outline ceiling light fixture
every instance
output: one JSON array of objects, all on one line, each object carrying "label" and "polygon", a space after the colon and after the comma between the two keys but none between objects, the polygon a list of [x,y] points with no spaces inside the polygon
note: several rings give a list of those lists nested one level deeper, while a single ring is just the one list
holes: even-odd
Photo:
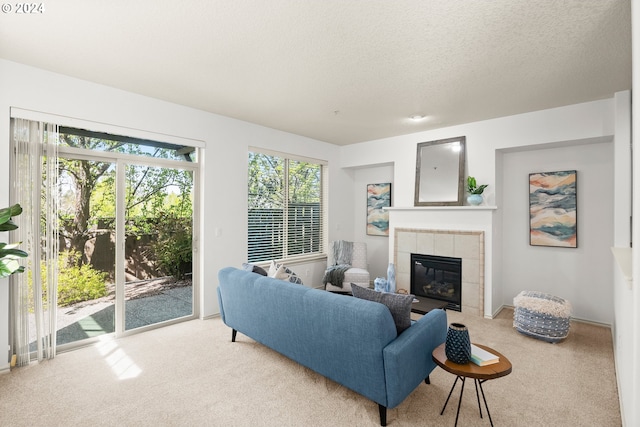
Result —
[{"label": "ceiling light fixture", "polygon": [[418,122],[424,120],[426,117],[427,116],[416,114],[415,115],[409,116],[409,120],[410,119],[415,122]]}]

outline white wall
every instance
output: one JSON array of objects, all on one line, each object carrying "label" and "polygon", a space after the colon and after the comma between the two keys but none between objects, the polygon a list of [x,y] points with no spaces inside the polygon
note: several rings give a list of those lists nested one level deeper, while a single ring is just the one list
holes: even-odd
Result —
[{"label": "white wall", "polygon": [[[613,140],[609,142],[577,145],[545,149],[510,152],[503,155],[501,190],[503,194],[501,231],[502,237],[502,304],[512,305],[513,298],[522,290],[534,290],[550,293],[569,300],[572,304],[574,317],[607,324],[611,324],[613,320],[613,271],[611,262],[613,241]],[[562,248],[529,246],[529,173],[558,171],[577,170],[577,196],[578,248]]]},{"label": "white wall", "polygon": [[[0,59],[0,179],[7,184],[0,185],[0,207],[9,204],[9,107],[15,107],[135,129],[204,141],[206,145],[203,157],[201,255],[202,263],[201,280],[202,288],[200,316],[208,316],[218,312],[216,292],[218,269],[229,265],[238,266],[246,260],[247,222],[246,188],[247,182],[247,152],[250,145],[329,161],[329,206],[344,206],[351,203],[351,174],[339,168],[339,149],[334,145],[158,100],[72,78]],[[8,368],[4,352],[8,339],[8,293],[6,281],[0,282],[0,370]],[[300,274],[307,285],[320,284],[326,261],[291,267]],[[345,230],[353,230],[353,215],[350,209],[330,209],[329,222]]]},{"label": "white wall", "polygon": [[[631,115],[631,127],[627,115],[618,115],[616,137],[627,143],[631,137],[631,129],[635,129],[632,139],[633,152],[626,146],[621,146],[615,155],[622,159],[632,157],[633,169],[633,196],[632,213],[635,218],[632,237],[636,248],[631,252],[632,274],[631,284],[626,280],[618,266],[614,267],[615,296],[614,351],[623,425],[628,427],[640,425],[640,353],[640,251],[637,249],[640,241],[640,227],[638,219],[640,215],[640,153],[639,146],[640,112],[636,102]],[[640,93],[640,23],[640,8],[638,2],[632,0],[632,88],[634,93]],[[622,232],[616,231],[616,246],[628,249],[629,243]],[[616,97],[616,108],[624,110],[626,106],[631,104],[631,97]],[[630,178],[621,174],[616,170],[616,187],[618,182]],[[624,200],[624,194],[616,193],[616,197]],[[621,129],[628,129],[624,133]]]},{"label": "white wall", "polygon": [[[565,141],[588,140],[605,137],[612,138],[615,126],[613,98],[597,101],[450,127],[346,146],[342,147],[341,163],[343,167],[356,168],[388,162],[394,163],[394,207],[413,207],[415,179],[416,149],[417,143],[466,135],[466,174],[475,176],[479,183],[490,184],[485,193],[486,205],[495,205],[500,199],[496,193],[496,171],[501,169],[499,150],[564,143]],[[487,264],[496,270],[491,277],[485,278],[491,283],[485,283],[485,305],[489,312],[495,312],[504,303],[501,263],[503,241],[500,237],[500,244],[485,254]],[[570,275],[571,271],[557,265],[555,275]],[[592,301],[584,304],[596,305],[599,301],[594,297]],[[614,317],[610,307],[605,319]],[[499,205],[495,214],[498,219],[502,213]],[[493,237],[500,232],[499,227],[495,227]],[[495,226],[500,221],[493,221]]]},{"label": "white wall", "polygon": [[354,240],[367,243],[367,252],[371,281],[378,277],[386,277],[389,260],[389,237],[383,236],[372,236],[366,234],[367,192],[367,184],[391,182],[392,206],[394,205],[394,195],[395,187],[393,184],[393,165],[389,164],[385,165],[376,165],[371,167],[355,169],[353,172],[354,190]]},{"label": "white wall", "polygon": [[614,117],[613,98],[597,101],[472,123],[355,144],[341,147],[340,164],[347,169],[389,163],[394,163],[394,204],[398,207],[413,206],[414,194],[417,143],[459,136],[466,136],[467,155],[466,160],[466,173],[476,177],[479,183],[487,183],[491,185],[485,192],[486,205],[495,205],[495,151],[501,149],[594,138],[595,137],[610,136],[614,135]]}]

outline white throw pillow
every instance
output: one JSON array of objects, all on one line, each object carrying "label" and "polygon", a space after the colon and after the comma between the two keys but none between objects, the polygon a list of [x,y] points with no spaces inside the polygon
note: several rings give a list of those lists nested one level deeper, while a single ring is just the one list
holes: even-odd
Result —
[{"label": "white throw pillow", "polygon": [[289,274],[287,273],[283,264],[279,264],[275,263],[272,259],[268,273],[268,276],[274,278],[282,280],[288,280],[289,276]]},{"label": "white throw pillow", "polygon": [[278,279],[286,281],[297,284],[303,284],[302,280],[291,270],[283,264],[278,264],[272,260],[269,269],[267,276]]}]

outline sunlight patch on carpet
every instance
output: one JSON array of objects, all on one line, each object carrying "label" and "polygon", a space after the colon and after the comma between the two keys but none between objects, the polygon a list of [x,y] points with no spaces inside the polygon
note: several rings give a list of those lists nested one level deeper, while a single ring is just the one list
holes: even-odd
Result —
[{"label": "sunlight patch on carpet", "polygon": [[110,338],[106,338],[99,343],[96,347],[101,355],[103,356],[105,361],[119,380],[131,379],[139,376],[142,371],[130,357],[125,352],[122,348],[120,348],[115,340]]}]

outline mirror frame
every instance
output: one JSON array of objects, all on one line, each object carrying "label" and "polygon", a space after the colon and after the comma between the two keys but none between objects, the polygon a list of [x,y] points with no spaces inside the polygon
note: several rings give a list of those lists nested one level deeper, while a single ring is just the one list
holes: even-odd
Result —
[{"label": "mirror frame", "polygon": [[[414,206],[459,206],[463,205],[465,170],[466,136],[457,137],[419,143],[417,146],[416,170],[415,191]],[[426,201],[420,200],[421,166],[421,160],[424,152],[430,148],[438,145],[457,143],[460,145],[460,150],[458,153],[458,166],[457,189],[457,200],[451,201]]]}]

